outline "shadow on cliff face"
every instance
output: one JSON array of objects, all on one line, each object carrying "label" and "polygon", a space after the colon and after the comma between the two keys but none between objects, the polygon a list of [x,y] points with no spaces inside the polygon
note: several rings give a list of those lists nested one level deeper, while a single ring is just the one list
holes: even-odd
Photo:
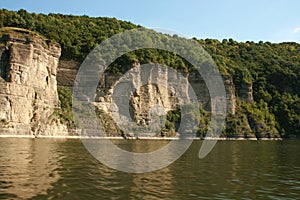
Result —
[{"label": "shadow on cliff face", "polygon": [[[9,56],[8,56],[9,54],[8,50],[6,46],[0,46],[1,50],[0,51],[1,56],[0,57],[0,77],[4,79],[6,81],[8,81],[7,72],[9,69],[8,70],[9,64]],[[0,40],[1,41],[2,41],[4,37],[5,39],[4,35]],[[1,44],[0,45],[4,45],[3,43]]]}]

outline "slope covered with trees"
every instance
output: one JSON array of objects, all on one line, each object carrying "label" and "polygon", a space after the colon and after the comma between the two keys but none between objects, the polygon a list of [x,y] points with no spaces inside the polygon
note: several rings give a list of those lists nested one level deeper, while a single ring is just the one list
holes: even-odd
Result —
[{"label": "slope covered with trees", "polygon": [[299,97],[300,93],[300,45],[294,42],[275,44],[268,42],[261,42],[257,43],[251,42],[239,43],[231,39],[220,42],[216,40],[207,39],[205,40],[198,40],[212,56],[218,66],[222,66],[231,74],[236,85],[239,85],[243,82],[253,82],[253,94],[255,103],[264,116],[268,111],[273,114],[276,120],[276,127],[283,137],[289,134],[300,134],[300,101]]},{"label": "slope covered with trees", "polygon": [[[291,42],[287,43],[274,44],[269,42],[237,42],[232,39],[220,41],[213,39],[200,39],[192,38],[201,44],[210,54],[218,66],[221,72],[225,75],[231,76],[236,87],[247,84],[253,85],[253,102],[249,102],[245,101],[240,98],[237,89],[237,105],[236,114],[227,116],[227,125],[224,131],[224,136],[236,136],[243,132],[249,131],[245,121],[259,125],[253,134],[266,134],[269,132],[275,135],[279,133],[283,138],[292,135],[300,136],[300,81],[299,77],[300,73],[300,44]],[[98,43],[111,36],[122,31],[139,27],[129,22],[121,21],[114,18],[109,18],[103,17],[93,18],[86,16],[77,16],[57,14],[41,14],[29,13],[25,10],[13,11],[2,9],[0,12],[0,27],[15,27],[28,29],[39,33],[52,40],[59,42],[62,48],[62,54],[61,59],[68,60],[74,60],[81,62],[85,57]],[[179,70],[187,72],[191,70],[191,66],[183,59],[171,53],[153,49],[148,50],[141,50],[129,53],[123,56],[111,65],[109,69],[111,73],[124,73],[127,69],[118,66],[130,66],[132,61],[138,61],[142,63],[155,62],[169,65]],[[63,119],[71,122],[70,107],[70,93],[65,89],[60,89],[60,96],[62,99],[63,114]],[[169,113],[166,129],[175,129],[179,113],[175,111]],[[207,118],[210,114],[203,110],[200,112],[204,116],[200,121],[206,125],[208,124]],[[199,130],[199,134],[202,135],[208,126],[202,126]]]}]

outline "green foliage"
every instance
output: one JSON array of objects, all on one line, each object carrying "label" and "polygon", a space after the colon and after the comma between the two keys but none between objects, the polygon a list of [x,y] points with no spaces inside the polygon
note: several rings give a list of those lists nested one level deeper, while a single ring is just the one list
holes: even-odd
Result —
[{"label": "green foliage", "polygon": [[71,88],[60,86],[58,88],[58,94],[61,105],[61,109],[60,110],[56,110],[56,114],[60,117],[61,122],[68,125],[69,128],[75,128],[74,123],[72,111],[72,92]]},{"label": "green foliage", "polygon": [[211,113],[207,111],[200,106],[199,110],[200,112],[199,126],[197,132],[197,136],[200,137],[205,137],[205,136],[209,129]]},{"label": "green foliage", "polygon": [[[199,40],[192,38],[200,43],[211,56],[219,68],[221,73],[232,77],[235,84],[236,88],[249,84],[253,84],[253,89],[254,103],[249,104],[238,98],[237,113],[227,117],[228,127],[224,130],[230,134],[235,134],[238,132],[248,134],[258,134],[259,131],[264,131],[268,134],[276,135],[277,129],[283,137],[288,137],[290,133],[300,135],[300,102],[299,98],[300,92],[300,44],[292,42],[273,44],[269,42],[238,42],[231,39],[225,39],[221,42],[214,39]],[[3,9],[0,12],[0,27],[15,27],[28,29],[37,32],[50,39],[60,43],[62,47],[62,59],[82,61],[85,57],[98,43],[111,36],[122,31],[139,27],[131,23],[118,20],[114,18],[108,18],[102,17],[94,18],[86,16],[77,16],[57,14],[47,14],[49,15],[30,13],[22,9],[16,12]],[[192,67],[187,61],[172,53],[154,49],[147,49],[130,52],[117,59],[109,68],[107,71],[115,74],[120,74],[126,72],[133,62],[138,61],[142,64],[145,63],[159,63],[168,65],[182,72],[189,73],[193,72]],[[62,117],[67,121],[72,121],[71,116],[69,114],[71,104],[67,97],[70,94],[65,90],[60,88],[59,92],[63,110]],[[176,131],[177,115],[175,111],[168,114],[167,129]],[[207,129],[208,119],[209,114],[203,114],[203,116],[198,134],[203,135]],[[167,42],[169,37],[163,35],[160,40]],[[247,123],[254,127],[246,127]],[[156,42],[149,39],[149,43]],[[176,39],[177,35],[172,37]]]},{"label": "green foliage", "polygon": [[[300,109],[299,105],[300,85],[300,44],[292,42],[288,42],[277,44],[273,44],[269,42],[261,42],[257,43],[251,42],[239,43],[232,40],[223,40],[222,43],[209,39],[205,40],[198,40],[211,55],[218,66],[224,68],[233,78],[236,88],[240,87],[242,84],[253,83],[253,93],[255,104],[251,105],[255,107],[254,118],[262,120],[262,116],[271,116],[275,119],[264,119],[272,122],[271,129],[275,128],[273,123],[283,137],[287,137],[291,134],[296,134],[300,137]],[[241,107],[249,111],[248,107]],[[265,105],[268,107],[262,106],[261,102]],[[260,114],[256,111],[260,109]]]},{"label": "green foliage", "polygon": [[17,12],[2,9],[0,12],[0,27],[18,27],[38,32],[46,37],[59,43],[62,47],[62,59],[72,59],[82,61],[89,52],[98,44],[102,41],[111,36],[122,31],[138,27],[132,23],[118,20],[114,18],[109,18],[105,17],[94,18],[86,16],[79,16],[56,14],[51,13],[47,15],[42,14],[28,13],[26,10],[22,9]]},{"label": "green foliage", "polygon": [[165,127],[162,128],[161,132],[161,136],[165,137],[166,136],[170,137],[171,136],[176,136],[176,132],[178,132],[178,130],[181,118],[181,110],[179,109],[175,109],[177,110],[172,110],[168,111],[166,119]]},{"label": "green foliage", "polygon": [[259,138],[264,137],[279,137],[278,132],[276,128],[276,123],[274,115],[269,111],[268,104],[262,100],[261,99],[259,103],[254,102],[252,103],[247,103],[242,101],[238,102],[240,109],[243,113],[247,115],[247,118],[250,126],[255,135]]},{"label": "green foliage", "polygon": [[241,112],[237,112],[235,115],[231,114],[227,115],[226,120],[226,125],[224,130],[222,134],[222,136],[227,137],[237,137],[237,138],[241,137],[248,138],[255,137],[255,135],[253,133],[248,121],[247,115]]}]

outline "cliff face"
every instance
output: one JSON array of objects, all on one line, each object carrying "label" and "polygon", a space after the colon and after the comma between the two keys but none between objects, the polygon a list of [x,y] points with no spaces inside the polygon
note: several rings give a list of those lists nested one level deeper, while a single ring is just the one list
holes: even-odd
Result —
[{"label": "cliff face", "polygon": [[[209,93],[205,83],[201,76],[197,74],[182,73],[179,77],[167,68],[159,65],[153,66],[152,67],[148,66],[142,70],[139,63],[134,63],[131,69],[122,76],[109,73],[105,73],[100,82],[97,95],[95,101],[98,108],[101,114],[99,116],[101,122],[108,135],[113,136],[110,130],[114,130],[116,134],[121,135],[114,121],[111,117],[116,116],[113,109],[111,109],[112,97],[119,106],[123,104],[129,104],[129,108],[124,108],[124,113],[129,112],[131,118],[135,121],[136,125],[144,127],[151,124],[151,112],[155,112],[156,114],[163,115],[180,108],[178,96],[184,97],[189,91],[188,87],[190,83],[198,99],[204,109],[209,111],[211,106]],[[233,115],[236,111],[236,101],[235,88],[231,76],[223,76],[227,97],[227,112]],[[124,88],[120,90],[125,91],[132,90],[130,94],[127,98],[129,102],[122,102],[118,98],[118,96],[113,96],[116,91],[116,87],[122,88],[122,83],[125,87],[129,85],[136,89]],[[152,84],[158,81],[162,83],[168,83],[168,88],[165,87],[166,84]],[[119,107],[117,111],[123,113],[122,108]],[[176,90],[172,85],[177,85]],[[183,102],[188,102],[184,98]],[[143,84],[146,82],[151,84]]]},{"label": "cliff face", "polygon": [[236,86],[237,94],[240,98],[249,103],[253,102],[253,92],[252,85],[253,87],[252,83],[241,83],[240,85]]},{"label": "cliff face", "polygon": [[[188,83],[184,77],[175,77],[173,71],[169,72],[168,68],[163,67],[159,65],[153,66],[145,66],[142,71],[139,63],[135,63],[132,69],[127,72],[122,78],[111,74],[105,74],[104,79],[100,85],[98,96],[96,100],[99,109],[109,114],[114,115],[114,110],[111,109],[110,104],[113,100],[120,107],[116,112],[124,113],[124,115],[129,113],[131,118],[136,122],[137,126],[147,126],[151,120],[151,114],[165,115],[169,111],[180,107],[179,100],[176,95],[185,96],[180,94],[186,93],[188,89]],[[176,84],[181,85],[180,89],[175,92],[174,85],[176,79]],[[129,99],[129,105],[122,108],[125,99]],[[187,101],[187,99],[182,99],[183,101]],[[170,84],[168,89],[166,86]],[[159,82],[162,84],[155,84]],[[130,93],[126,94],[128,90]],[[106,90],[108,92],[102,92]]]},{"label": "cliff face", "polygon": [[0,33],[1,40],[0,53],[1,57],[0,68],[0,105],[1,109],[0,114],[0,134],[6,134],[29,135],[59,135],[66,134],[66,127],[60,124],[59,120],[56,114],[59,108],[59,101],[57,91],[57,81],[56,83],[57,67],[61,50],[59,44],[51,42],[34,33],[29,32],[21,29],[8,29]]},{"label": "cliff face", "polygon": [[[80,64],[72,61],[60,61],[60,68],[57,72],[60,54],[60,46],[26,30],[15,29],[1,33],[0,38],[0,105],[1,109],[0,116],[0,134],[33,135],[67,135],[67,128],[61,124],[58,115],[60,111],[60,104],[57,92],[57,82],[63,86],[72,86]],[[137,89],[130,92],[125,113],[129,111],[130,116],[137,126],[145,127],[151,124],[151,114],[165,115],[170,112],[177,112],[179,105],[178,95],[188,92],[189,82],[193,88],[203,109],[209,112],[211,105],[209,93],[203,79],[198,74],[183,73],[181,77],[175,76],[165,68],[158,65],[159,71],[149,68],[145,74],[141,73],[139,63],[134,63],[131,70],[126,73],[127,79],[121,79],[121,75],[106,73],[101,79],[95,101],[100,122],[108,136],[122,135],[124,130],[116,124],[115,114],[121,110],[114,111],[111,106],[113,92],[116,85],[122,82],[132,86]],[[274,131],[269,128],[267,124],[261,121],[250,112],[241,111],[237,99],[251,104],[253,100],[252,83],[246,83],[235,85],[230,75],[222,75],[227,96],[227,111],[230,115],[227,119],[227,132],[223,136],[228,137],[272,137]],[[143,80],[150,83],[156,80],[167,82],[172,79],[174,83],[179,85],[180,90],[175,91],[171,86],[167,88],[158,84],[143,84]],[[209,114],[204,114],[201,126],[204,132],[208,125]],[[176,121],[172,126],[173,134],[176,126]],[[228,136],[228,132],[234,133]],[[234,127],[241,127],[240,129]]]},{"label": "cliff face", "polygon": [[[253,103],[253,98],[252,83],[237,85],[235,85],[231,75],[222,75],[227,97],[227,112],[230,116],[227,120],[228,131],[236,130],[231,134],[224,133],[223,137],[256,137],[260,137],[256,128],[250,119],[251,115],[244,113],[240,113],[240,109],[237,102],[238,99],[249,103]],[[165,113],[169,111],[178,109],[178,98],[172,93],[172,89],[167,89],[158,85],[150,84],[139,88],[128,97],[130,106],[129,106],[131,118],[135,121],[138,126],[147,126],[148,124],[153,106],[163,108]],[[112,117],[114,113],[109,109],[112,101],[112,95],[114,87],[121,77],[119,74],[105,73],[100,82],[95,104],[97,106],[99,119],[107,135],[111,136],[120,135],[123,133],[116,124],[115,120]],[[185,76],[194,89],[201,104],[204,110],[209,111],[211,106],[210,97],[204,80],[198,74],[186,74],[182,76]],[[81,64],[74,62],[61,60],[57,78],[58,78],[58,84],[64,86],[72,87],[77,71]],[[131,69],[127,75],[131,78],[126,81],[133,85],[137,85],[137,83],[141,82],[142,74],[138,73]],[[167,69],[160,74],[159,80],[165,80],[169,77]],[[207,120],[203,118],[201,126],[204,131],[207,127]],[[149,71],[148,76],[148,82],[151,82],[151,78],[157,76]],[[132,68],[138,68],[141,66],[137,63],[134,63]],[[242,121],[242,124],[237,124],[238,119]],[[206,115],[207,119],[210,116]],[[241,127],[239,128],[232,128],[234,127]]]},{"label": "cliff face", "polygon": [[[95,99],[95,104],[97,107],[97,113],[102,127],[108,136],[115,136],[124,134],[116,122],[114,110],[111,109],[112,97],[115,88],[120,80],[127,82],[127,85],[131,85],[137,88],[126,98],[130,101],[123,102],[130,105],[124,110],[125,114],[129,110],[130,116],[135,122],[137,127],[139,126],[144,127],[149,125],[151,113],[154,108],[161,109],[163,115],[171,111],[176,113],[179,106],[177,96],[171,87],[167,89],[159,85],[153,84],[147,84],[140,87],[136,87],[145,78],[149,83],[155,77],[162,81],[167,80],[170,75],[168,70],[163,70],[158,74],[154,74],[150,69],[146,76],[139,72],[140,64],[135,62],[131,67],[132,69],[127,72],[127,80],[122,80],[121,75],[107,72],[103,76],[100,81],[97,95]],[[252,83],[243,83],[235,85],[231,75],[222,75],[227,97],[227,113],[225,130],[221,137],[242,137],[249,138],[280,137],[277,130],[268,125],[268,121],[257,117],[257,108],[250,108],[253,103],[253,94]],[[209,124],[209,113],[211,105],[209,93],[203,79],[198,74],[182,74],[189,81],[197,95],[199,102],[204,110],[208,112],[203,114],[203,119],[200,119],[200,128],[199,135],[205,134]],[[79,63],[64,61],[60,61],[60,69],[58,72],[58,83],[64,86],[72,86],[78,69],[80,65]],[[172,125],[168,122],[166,123],[169,124],[167,129],[171,127],[173,131],[171,136],[175,136],[174,132],[176,128],[176,122]],[[176,81],[180,83],[182,88],[186,88],[187,83],[182,83],[180,79]],[[163,134],[167,136],[171,134]],[[124,67],[127,69],[130,67]]]}]

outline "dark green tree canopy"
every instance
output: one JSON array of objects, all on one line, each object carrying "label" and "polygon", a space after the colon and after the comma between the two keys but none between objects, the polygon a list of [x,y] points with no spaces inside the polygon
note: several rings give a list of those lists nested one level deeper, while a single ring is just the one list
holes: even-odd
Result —
[{"label": "dark green tree canopy", "polygon": [[[192,38],[200,43],[211,56],[218,66],[222,74],[231,76],[237,88],[244,84],[253,84],[253,90],[254,102],[250,106],[244,102],[238,104],[241,115],[240,119],[250,114],[258,119],[263,120],[273,126],[284,136],[291,134],[295,134],[300,135],[300,44],[293,42],[286,42],[278,44],[260,41],[257,43],[251,41],[243,42],[238,42],[232,39],[223,39],[221,42],[215,39],[200,39]],[[134,28],[140,27],[129,22],[118,20],[114,18],[79,16],[56,14],[51,13],[47,15],[43,14],[28,13],[27,11],[22,9],[16,12],[3,9],[0,12],[0,27],[16,27],[31,30],[59,43],[62,48],[62,54],[61,59],[82,61],[91,50],[98,44],[105,39],[117,33]],[[166,64],[186,72],[190,71],[191,66],[183,59],[171,53],[154,49],[131,52],[123,56],[111,65],[110,72],[115,73],[123,73],[127,70],[119,66],[130,66],[132,61],[138,61],[142,63],[155,62]],[[230,119],[232,123],[236,125],[240,123]]]}]

